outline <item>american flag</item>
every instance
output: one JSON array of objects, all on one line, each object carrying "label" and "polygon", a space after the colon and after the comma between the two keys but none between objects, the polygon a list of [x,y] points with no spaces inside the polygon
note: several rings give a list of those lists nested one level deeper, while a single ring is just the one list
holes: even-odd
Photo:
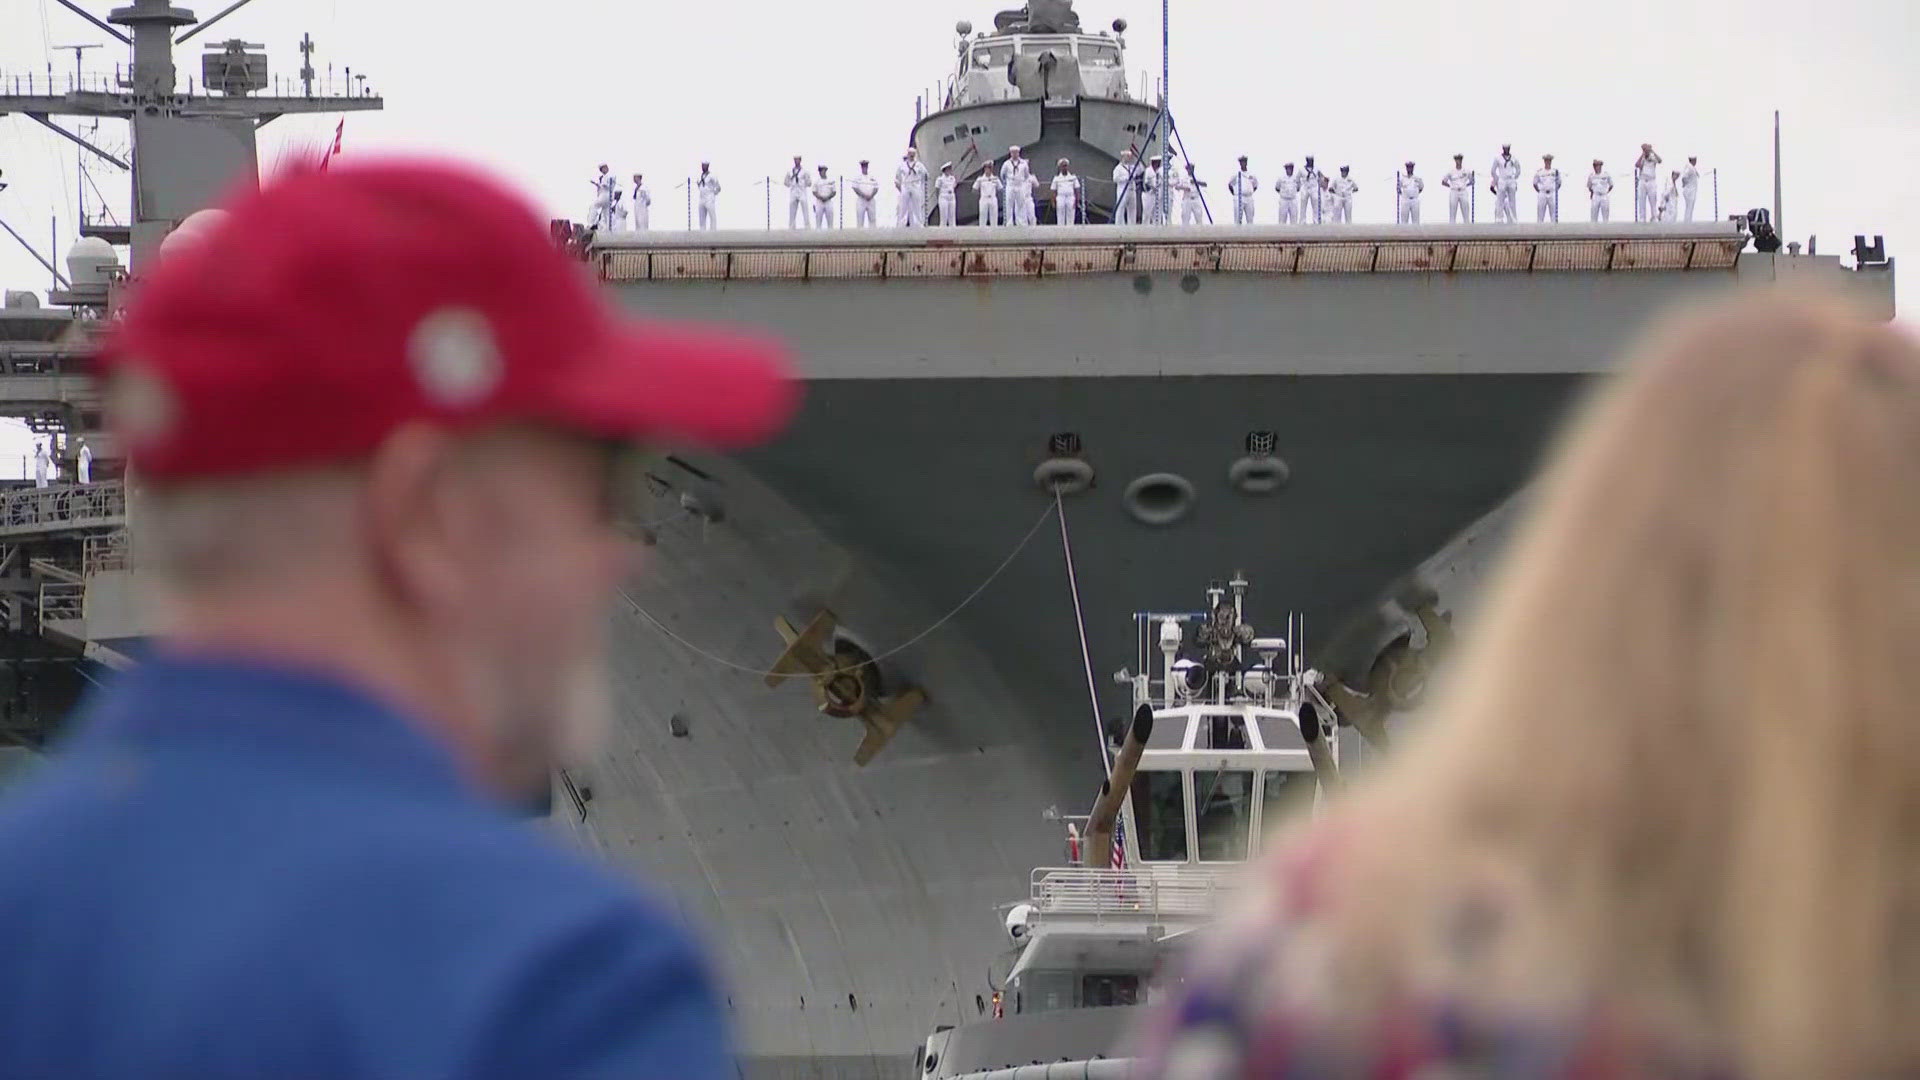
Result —
[{"label": "american flag", "polygon": [[336,132],[330,147],[323,157],[318,170],[326,173],[331,158],[338,155],[341,151],[341,144],[344,126],[344,118],[342,118],[336,126]]},{"label": "american flag", "polygon": [[1111,870],[1124,870],[1126,866],[1124,824],[1124,816],[1116,816],[1110,862]]}]

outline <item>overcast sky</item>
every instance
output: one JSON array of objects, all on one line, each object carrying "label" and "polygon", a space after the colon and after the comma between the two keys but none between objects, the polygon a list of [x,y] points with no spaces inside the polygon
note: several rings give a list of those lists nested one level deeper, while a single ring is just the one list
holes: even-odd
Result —
[{"label": "overcast sky", "polygon": [[[1623,185],[1640,141],[1651,141],[1673,165],[1696,153],[1703,171],[1717,169],[1722,214],[1771,203],[1771,111],[1782,109],[1786,149],[1784,228],[1790,240],[1817,234],[1822,252],[1844,252],[1855,232],[1885,233],[1891,255],[1913,257],[1900,290],[1905,321],[1920,301],[1920,0],[1532,0],[1348,0],[1342,4],[1172,0],[1172,101],[1179,132],[1216,192],[1242,152],[1268,185],[1281,162],[1314,152],[1323,166],[1353,165],[1357,221],[1391,221],[1390,174],[1410,156],[1427,179],[1426,220],[1445,218],[1437,181],[1457,150],[1483,172],[1504,140],[1531,170],[1545,151],[1572,174],[1600,155]],[[955,20],[989,28],[999,3],[849,0],[826,4],[568,0],[491,7],[521,19],[479,19],[481,5],[407,0],[258,0],[180,50],[181,74],[197,73],[200,44],[237,35],[268,46],[273,74],[293,76],[303,31],[317,41],[316,67],[366,74],[388,109],[345,119],[344,154],[395,148],[448,152],[478,159],[522,183],[553,216],[584,217],[594,165],[605,159],[623,176],[644,171],[654,191],[655,227],[678,227],[685,213],[677,185],[707,157],[723,183],[722,225],[761,224],[765,205],[756,181],[781,171],[794,152],[848,174],[864,156],[882,173],[904,148],[918,94],[953,72]],[[71,243],[75,177],[73,146],[23,117],[0,117],[0,215],[46,249],[50,210]],[[71,71],[74,57],[49,46],[107,40],[87,57],[90,71],[127,60],[127,52],[51,0],[0,0],[0,73]],[[1128,18],[1129,69],[1159,73],[1160,6],[1140,0],[1077,0],[1090,30]],[[338,116],[283,117],[262,131],[262,166],[329,142]],[[9,239],[0,235],[0,285],[45,288],[48,275]],[[124,215],[127,180],[108,165],[93,175]],[[101,140],[124,151],[125,124],[104,122]],[[1712,174],[1703,176],[1700,214],[1712,212]],[[206,17],[224,2],[177,0]],[[1568,217],[1585,220],[1583,196],[1562,203]],[[1631,216],[1626,189],[1616,195],[1615,215]],[[79,0],[103,17],[113,3]],[[1270,189],[1259,212],[1272,220]]]}]

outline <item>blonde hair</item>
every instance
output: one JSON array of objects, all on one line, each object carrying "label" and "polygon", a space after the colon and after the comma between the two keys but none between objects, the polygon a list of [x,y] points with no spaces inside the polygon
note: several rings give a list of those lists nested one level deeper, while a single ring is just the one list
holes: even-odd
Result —
[{"label": "blonde hair", "polygon": [[[1501,1010],[1601,1006],[1756,1078],[1855,1077],[1920,1066],[1920,410],[1920,347],[1897,331],[1837,308],[1772,300],[1731,304],[1683,317],[1653,337],[1635,362],[1603,388],[1565,439],[1429,723],[1348,804],[1319,962],[1328,995],[1348,1009],[1379,1008],[1397,994],[1434,992]],[[1506,918],[1485,934],[1460,931],[1460,915],[1489,897]]]}]

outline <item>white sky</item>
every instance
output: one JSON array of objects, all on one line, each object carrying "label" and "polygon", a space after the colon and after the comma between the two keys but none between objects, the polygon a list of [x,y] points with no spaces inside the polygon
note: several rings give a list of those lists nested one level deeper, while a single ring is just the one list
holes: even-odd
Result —
[{"label": "white sky", "polygon": [[[1281,162],[1311,151],[1325,167],[1348,163],[1360,185],[1356,220],[1391,220],[1390,174],[1410,155],[1428,181],[1426,219],[1444,218],[1437,181],[1456,149],[1483,172],[1504,139],[1531,170],[1543,150],[1574,175],[1601,155],[1621,183],[1615,215],[1631,216],[1626,169],[1644,139],[1676,166],[1691,152],[1718,174],[1722,214],[1771,203],[1771,110],[1782,109],[1787,151],[1784,222],[1789,240],[1818,234],[1822,252],[1844,252],[1856,231],[1886,234],[1890,254],[1912,258],[1901,288],[1903,319],[1912,320],[1920,291],[1920,0],[1532,0],[1350,0],[1341,4],[1174,0],[1173,103],[1181,134],[1217,193],[1240,152],[1269,185]],[[200,44],[237,35],[268,45],[274,74],[294,75],[302,31],[317,40],[316,67],[364,71],[389,108],[346,118],[345,154],[392,148],[448,152],[479,159],[524,184],[554,216],[584,216],[593,166],[606,159],[621,176],[645,171],[655,194],[655,227],[678,226],[684,200],[673,188],[708,156],[723,183],[722,225],[762,223],[759,178],[780,172],[794,152],[848,174],[863,155],[882,173],[905,145],[917,94],[952,72],[954,21],[991,26],[995,0],[840,0],[824,4],[571,0],[489,6],[522,19],[480,19],[481,4],[400,0],[258,0],[180,50],[181,74],[197,73]],[[63,249],[73,238],[74,147],[22,117],[0,117],[0,165],[12,186],[0,195],[0,215],[45,248],[50,210],[59,217]],[[73,57],[48,46],[107,39],[51,0],[0,0],[0,73],[72,69]],[[1127,17],[1130,71],[1160,68],[1159,4],[1140,0],[1078,0],[1089,29]],[[280,119],[262,132],[262,165],[330,140],[337,115]],[[0,284],[44,289],[47,273],[0,235]],[[126,179],[105,166],[94,177],[124,214]],[[88,69],[110,69],[128,50],[113,42],[88,54]],[[105,122],[101,138],[124,150],[125,124]],[[1584,196],[1571,193],[1562,211],[1584,220]],[[1711,176],[1703,178],[1701,214],[1712,212]],[[0,436],[0,476],[12,469]],[[225,5],[196,0],[203,17]],[[102,16],[108,0],[80,0]],[[1270,189],[1259,210],[1271,220]]]}]

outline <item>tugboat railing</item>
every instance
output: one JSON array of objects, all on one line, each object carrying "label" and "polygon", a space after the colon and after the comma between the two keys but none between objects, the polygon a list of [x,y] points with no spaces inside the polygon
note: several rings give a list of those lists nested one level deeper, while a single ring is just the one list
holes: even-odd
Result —
[{"label": "tugboat railing", "polygon": [[1169,915],[1205,917],[1213,915],[1221,898],[1231,886],[1237,867],[1218,869],[1175,867],[1118,870],[1069,867],[1035,869],[1031,878],[1030,901],[1040,915],[1068,915],[1133,918]]}]

